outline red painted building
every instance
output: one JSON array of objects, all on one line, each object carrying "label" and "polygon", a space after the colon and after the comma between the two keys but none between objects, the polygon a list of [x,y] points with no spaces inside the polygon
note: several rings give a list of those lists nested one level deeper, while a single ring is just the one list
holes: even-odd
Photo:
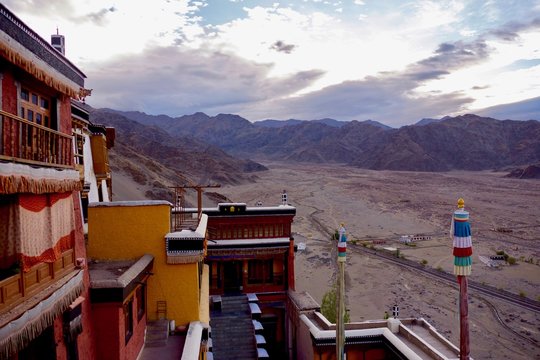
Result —
[{"label": "red painted building", "polygon": [[277,359],[285,353],[285,320],[288,289],[294,290],[294,239],[291,232],[291,227],[296,211],[295,207],[288,205],[265,207],[260,206],[250,207],[243,203],[222,203],[216,208],[204,208],[203,213],[208,215],[208,234],[207,253],[205,261],[209,266],[210,286],[210,294],[223,296],[239,294],[256,294],[261,311],[260,320],[263,326],[268,349]]},{"label": "red painted building", "polygon": [[154,258],[150,255],[145,255],[136,261],[103,261],[91,263],[89,266],[91,281],[92,320],[96,331],[96,351],[98,359],[103,360],[136,359],[140,354],[144,344],[145,332],[147,325],[147,282],[152,270]]},{"label": "red painted building", "polygon": [[11,359],[95,359],[94,342],[88,297],[89,279],[85,266],[86,252],[82,225],[80,199],[81,181],[74,165],[72,130],[71,101],[89,93],[84,88],[85,75],[67,59],[27,26],[4,6],[0,4],[0,318],[0,357]]}]

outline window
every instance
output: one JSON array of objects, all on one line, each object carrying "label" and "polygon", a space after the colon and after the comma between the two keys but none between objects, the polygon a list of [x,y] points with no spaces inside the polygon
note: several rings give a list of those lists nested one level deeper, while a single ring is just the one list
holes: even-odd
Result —
[{"label": "window", "polygon": [[50,119],[51,117],[51,111],[50,106],[51,102],[51,98],[42,94],[26,88],[21,88],[20,94],[21,110],[20,116],[28,120],[47,127],[51,127]]},{"label": "window", "polygon": [[[82,132],[82,129],[74,124],[73,127],[73,136],[75,144],[74,150],[75,160],[76,164],[80,164],[80,165],[84,164],[84,153],[83,155],[85,139]],[[45,117],[45,118],[47,122],[47,117]]]},{"label": "window", "polygon": [[269,259],[265,260],[248,260],[248,284],[269,284],[273,283],[273,259]]},{"label": "window", "polygon": [[124,304],[123,309],[124,314],[125,336],[125,343],[127,344],[131,337],[133,333],[133,297],[132,297]]},{"label": "window", "polygon": [[140,321],[144,315],[146,311],[146,284],[139,286],[136,291],[137,311],[138,322],[139,321]]},{"label": "window", "polygon": [[21,89],[21,100],[28,101],[29,101],[29,91],[26,89]]}]

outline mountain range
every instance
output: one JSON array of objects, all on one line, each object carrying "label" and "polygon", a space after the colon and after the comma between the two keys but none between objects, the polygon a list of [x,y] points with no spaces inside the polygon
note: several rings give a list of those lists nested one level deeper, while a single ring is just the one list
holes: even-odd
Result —
[{"label": "mountain range", "polygon": [[[174,118],[164,115],[155,116],[133,111],[122,112],[109,109],[100,109],[99,114],[115,114],[137,122],[142,126],[153,126],[162,137],[168,136],[170,146],[192,151],[209,152],[224,151],[231,156],[230,161],[247,161],[237,169],[263,170],[263,166],[243,159],[249,158],[261,161],[270,160],[323,163],[327,162],[342,163],[363,168],[381,170],[435,171],[498,169],[513,166],[522,166],[540,161],[540,122],[535,120],[524,121],[500,120],[471,114],[453,117],[447,116],[441,119],[423,119],[416,124],[395,129],[372,120],[343,122],[332,119],[305,121],[292,119],[284,121],[269,120],[253,123],[237,115],[225,114],[209,116],[201,112]],[[172,149],[168,156],[173,164],[176,156]],[[169,152],[162,150],[158,156],[163,156]],[[151,145],[148,150],[156,151]],[[143,144],[145,139],[138,138]]]},{"label": "mountain range", "polygon": [[115,127],[116,131],[115,145],[110,151],[112,171],[118,171],[127,175],[142,187],[147,186],[148,190],[146,196],[150,198],[172,199],[170,186],[192,184],[238,184],[256,181],[256,172],[266,170],[264,166],[253,161],[236,158],[215,146],[197,139],[192,136],[173,136],[157,126],[149,124],[142,124],[128,118],[120,113],[110,110],[90,109],[90,120],[94,123]]}]

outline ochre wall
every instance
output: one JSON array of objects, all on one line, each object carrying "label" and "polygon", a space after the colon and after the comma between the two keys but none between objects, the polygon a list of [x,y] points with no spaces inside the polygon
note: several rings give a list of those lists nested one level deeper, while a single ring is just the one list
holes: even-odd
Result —
[{"label": "ochre wall", "polygon": [[154,256],[153,276],[148,278],[148,290],[147,315],[149,321],[157,319],[157,301],[163,300],[167,302],[167,318],[175,321],[177,325],[182,325],[199,320],[199,286],[198,267],[196,263],[172,265],[166,264],[165,235],[169,232],[170,216],[170,205],[162,205],[115,206],[113,202],[108,206],[89,207],[88,219],[89,223],[88,256],[93,259],[137,259],[147,253]]}]

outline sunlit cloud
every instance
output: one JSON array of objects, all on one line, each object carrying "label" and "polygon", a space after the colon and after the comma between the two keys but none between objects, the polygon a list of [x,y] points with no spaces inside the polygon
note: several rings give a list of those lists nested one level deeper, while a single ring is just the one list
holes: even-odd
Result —
[{"label": "sunlit cloud", "polygon": [[366,1],[306,0],[299,2],[281,2],[230,0],[225,2],[178,0],[155,0],[151,6],[127,0],[57,0],[8,0],[2,2],[33,29],[46,39],[58,29],[66,38],[66,55],[88,75],[87,85],[95,90],[88,100],[93,106],[179,115],[196,111],[237,113],[251,120],[267,118],[305,118],[372,119],[397,125],[414,122],[420,118],[477,110],[511,102],[521,103],[540,94],[540,5],[534,1],[514,2],[511,7],[500,1],[479,2],[462,0]]}]

